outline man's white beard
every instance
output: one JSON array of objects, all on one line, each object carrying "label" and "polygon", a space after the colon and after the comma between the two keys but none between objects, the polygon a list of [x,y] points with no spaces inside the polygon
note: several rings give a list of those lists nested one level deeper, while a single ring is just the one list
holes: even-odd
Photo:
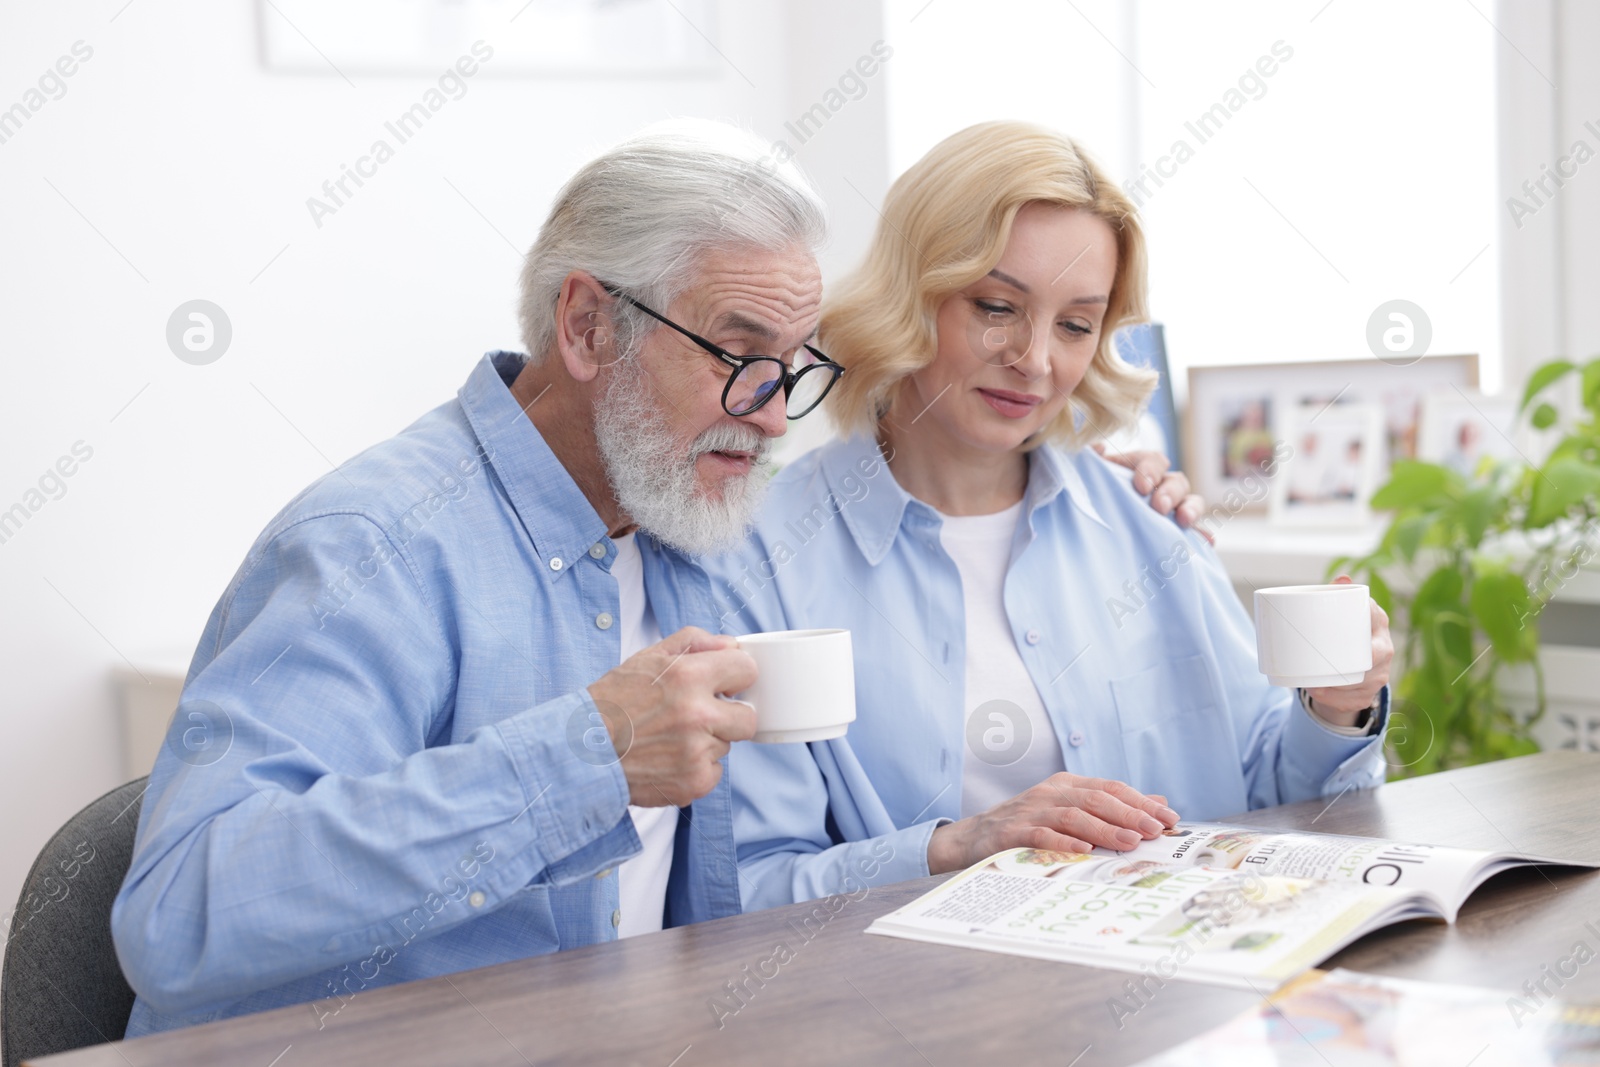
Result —
[{"label": "man's white beard", "polygon": [[[618,364],[596,410],[594,431],[611,487],[622,511],[648,533],[689,555],[713,554],[731,549],[744,539],[749,524],[762,499],[770,476],[770,440],[749,424],[718,424],[702,434],[683,452],[642,372],[636,365]],[[725,450],[751,452],[754,460],[748,474],[728,478],[722,485],[720,499],[709,499],[698,493],[696,462],[704,453]]]}]

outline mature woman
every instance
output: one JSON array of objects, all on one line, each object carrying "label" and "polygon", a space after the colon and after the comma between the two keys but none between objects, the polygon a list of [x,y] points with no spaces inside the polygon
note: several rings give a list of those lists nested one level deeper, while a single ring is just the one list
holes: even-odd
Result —
[{"label": "mature woman", "polygon": [[754,909],[962,867],[1007,847],[1125,848],[1185,818],[1205,818],[1379,783],[1391,647],[1386,618],[1372,605],[1374,667],[1359,685],[1295,692],[1269,686],[1255,666],[1253,627],[1207,543],[1144,506],[1126,472],[1085,447],[1131,424],[1154,384],[1116,356],[1112,331],[1146,316],[1145,248],[1132,203],[1069,138],[1010,121],[974,126],[943,141],[892,186],[866,263],[824,307],[819,347],[848,368],[826,402],[844,437],[803,457],[778,474],[747,551],[716,566],[733,630],[848,627],[854,636],[858,716],[846,738],[803,745],[735,744],[730,763],[744,907]]}]

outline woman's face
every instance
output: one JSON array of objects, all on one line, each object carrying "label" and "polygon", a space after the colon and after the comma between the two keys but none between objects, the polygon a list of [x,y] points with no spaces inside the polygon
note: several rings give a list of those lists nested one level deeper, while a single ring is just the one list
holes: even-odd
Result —
[{"label": "woman's face", "polygon": [[1033,202],[1019,210],[1003,255],[991,273],[942,301],[937,314],[936,356],[930,365],[912,375],[896,400],[894,418],[901,428],[913,420],[954,439],[952,443],[987,451],[1013,451],[1057,417],[1087,370],[1097,346],[1117,266],[1117,247],[1113,230],[1103,219],[1078,209]]}]

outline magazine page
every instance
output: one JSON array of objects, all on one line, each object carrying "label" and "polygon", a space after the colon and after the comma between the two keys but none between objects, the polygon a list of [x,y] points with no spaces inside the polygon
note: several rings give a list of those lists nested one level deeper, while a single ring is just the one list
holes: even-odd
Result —
[{"label": "magazine page", "polygon": [[1015,849],[996,855],[947,881],[915,901],[875,921],[866,932],[995,951],[1265,990],[1311,967],[1367,931],[1386,924],[1416,905],[1416,895],[1381,886],[1261,875],[1254,871],[1173,866],[1130,857]]},{"label": "magazine page", "polygon": [[1494,853],[1359,837],[1281,831],[1211,823],[1183,823],[1121,854],[1097,848],[1096,853],[1177,865],[1191,865],[1255,871],[1260,874],[1333,881],[1349,881],[1423,891],[1432,899],[1439,915],[1452,921],[1467,895],[1480,883],[1483,871],[1501,869]]},{"label": "magazine page", "polygon": [[1442,1064],[1470,1064],[1474,1067],[1540,1067],[1544,1065],[1600,1064],[1600,1005],[1549,1000],[1536,1011],[1516,1012],[1505,992],[1384,977],[1343,970],[1309,972],[1235,1019],[1142,1063],[1137,1067],[1233,1067],[1256,1063],[1287,1067],[1427,1067]]}]

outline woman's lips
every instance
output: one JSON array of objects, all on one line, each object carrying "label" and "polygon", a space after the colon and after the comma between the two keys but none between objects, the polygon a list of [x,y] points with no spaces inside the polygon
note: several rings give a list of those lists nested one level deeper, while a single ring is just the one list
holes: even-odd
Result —
[{"label": "woman's lips", "polygon": [[1002,390],[980,389],[978,391],[989,405],[999,413],[1009,418],[1021,418],[1031,414],[1043,398],[1035,396]]}]

